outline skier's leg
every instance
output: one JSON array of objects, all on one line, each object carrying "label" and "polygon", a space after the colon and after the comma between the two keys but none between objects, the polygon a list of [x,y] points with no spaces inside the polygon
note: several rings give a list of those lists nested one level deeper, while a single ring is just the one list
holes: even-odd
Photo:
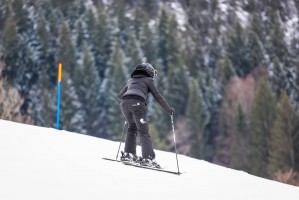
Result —
[{"label": "skier's leg", "polygon": [[124,151],[128,153],[132,153],[132,154],[136,155],[136,150],[137,142],[136,144],[137,131],[137,127],[134,120],[133,115],[130,111],[130,102],[127,100],[125,100],[125,101],[121,103],[121,108],[122,112],[128,123],[128,129],[125,144]]},{"label": "skier's leg", "polygon": [[131,125],[129,122],[129,126],[127,135],[125,145],[125,149],[124,147],[125,152],[131,153],[135,155],[136,155],[136,147],[137,145],[136,140],[137,132],[137,128],[135,123],[131,123]]},{"label": "skier's leg", "polygon": [[151,138],[150,139],[148,124],[146,120],[146,107],[144,103],[140,103],[137,108],[137,106],[136,106],[133,112],[134,119],[137,126],[138,133],[140,134],[140,142],[142,149],[142,157],[145,158],[151,158],[151,159],[155,158],[155,154],[153,148]]}]

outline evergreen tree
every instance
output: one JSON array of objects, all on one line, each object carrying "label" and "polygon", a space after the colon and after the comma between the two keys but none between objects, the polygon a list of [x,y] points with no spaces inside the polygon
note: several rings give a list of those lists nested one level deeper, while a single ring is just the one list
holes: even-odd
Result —
[{"label": "evergreen tree", "polygon": [[59,20],[60,15],[59,17],[59,12],[56,10],[52,10],[49,15],[49,31],[53,37],[58,38],[59,36],[60,25],[59,21],[60,19]]},{"label": "evergreen tree", "polygon": [[26,100],[31,98],[28,94],[32,87],[37,82],[39,74],[40,68],[40,64],[39,59],[42,53],[41,46],[38,33],[35,27],[39,26],[38,25],[38,20],[35,19],[38,18],[38,15],[34,9],[30,13],[28,8],[29,6],[27,1],[24,5],[24,2],[16,0],[18,1],[13,2],[13,9],[16,14],[16,20],[18,28],[18,32],[21,36],[22,40],[20,40],[20,48],[18,54],[19,65],[16,79],[19,89],[25,97],[25,105],[29,102]]},{"label": "evergreen tree", "polygon": [[[40,12],[37,31],[37,39],[39,42],[41,46],[41,52],[39,62],[40,60],[40,65],[46,68],[46,72],[49,78],[49,84],[53,86],[55,85],[56,87],[57,77],[57,70],[53,70],[53,66],[57,66],[56,60],[57,48],[59,40],[56,39],[60,37],[59,36],[58,19],[55,10],[51,11],[48,16],[44,16]],[[46,7],[45,9],[51,9],[50,4],[49,6],[50,8]],[[46,18],[49,17],[49,19]]]},{"label": "evergreen tree", "polygon": [[29,94],[30,90],[31,90],[33,85],[36,84],[39,76],[40,71],[40,67],[36,61],[35,63],[34,57],[37,52],[30,48],[30,46],[27,46],[23,48],[21,52],[19,52],[19,61],[21,61],[18,67],[16,79],[17,87],[24,97],[25,100],[21,110],[26,113],[27,113],[33,105],[31,105],[31,98]]},{"label": "evergreen tree", "polygon": [[31,101],[31,97],[29,94],[32,88],[37,82],[41,68],[40,63],[38,59],[40,58],[42,53],[41,49],[41,45],[38,38],[38,32],[34,27],[38,27],[38,20],[35,20],[38,16],[34,10],[29,14],[27,8],[27,4],[23,5],[21,1],[12,6],[16,11],[22,13],[16,17],[18,23],[23,25],[18,25],[18,31],[21,36],[22,40],[20,40],[20,48],[18,51],[18,57],[16,58],[19,62],[18,65],[18,69],[16,73],[16,85],[18,89],[22,94],[25,100],[21,110],[26,113],[29,111],[32,106]]},{"label": "evergreen tree", "polygon": [[284,91],[280,97],[277,107],[276,119],[273,126],[272,132],[270,137],[269,148],[270,146],[269,153],[269,157],[268,170],[269,176],[272,176],[279,171],[284,172],[288,171],[291,169],[295,170],[296,159],[296,155],[297,157],[299,153],[295,152],[295,138],[299,138],[299,133],[296,129],[296,117],[294,109],[286,93]]},{"label": "evergreen tree", "polygon": [[215,74],[215,73],[217,69],[217,63],[220,58],[221,60],[222,54],[221,50],[222,52],[221,46],[218,41],[218,37],[215,33],[213,36],[212,42],[213,41],[211,46],[212,48],[210,52],[209,52],[208,69],[208,70],[212,71],[209,73]]},{"label": "evergreen tree", "polygon": [[195,29],[200,30],[202,23],[202,22],[201,18],[205,17],[200,13],[204,11],[204,4],[206,4],[206,1],[204,1],[190,0],[185,2],[187,12],[186,12],[188,15],[188,21]]},{"label": "evergreen tree", "polygon": [[295,1],[295,5],[297,9],[298,11],[299,9],[299,1]]},{"label": "evergreen tree", "polygon": [[235,32],[231,33],[229,36],[227,44],[227,49],[228,55],[238,76],[244,77],[245,76],[249,73],[251,72],[250,63],[245,58],[245,42],[244,31],[240,24],[238,22],[236,26]]},{"label": "evergreen tree", "polygon": [[6,21],[3,33],[2,44],[3,42],[4,54],[4,61],[6,64],[5,68],[3,69],[2,74],[7,77],[7,80],[11,83],[13,82],[16,76],[17,69],[18,65],[18,59],[17,59],[19,48],[20,40],[18,35],[17,33],[17,29],[15,21],[12,12]]},{"label": "evergreen tree", "polygon": [[247,171],[248,169],[248,165],[247,161],[248,157],[248,128],[246,116],[243,110],[241,105],[239,104],[238,106],[237,113],[234,120],[234,127],[232,139],[232,150],[231,155],[232,153],[231,160],[231,167],[235,169],[243,170]]},{"label": "evergreen tree", "polygon": [[262,47],[262,45],[258,38],[258,37],[254,32],[250,31],[249,32],[248,37],[248,41],[247,39],[244,55],[246,62],[248,63],[249,71],[246,72],[249,73],[256,67],[260,66],[263,62],[264,59],[263,58],[264,53]]},{"label": "evergreen tree", "polygon": [[279,18],[276,13],[278,13],[274,10],[269,9],[267,13],[268,18],[267,29],[266,27],[268,38],[266,45],[266,49],[267,53],[269,56],[269,62],[272,62],[276,55],[285,65],[286,63],[288,54],[288,50],[286,46],[284,32],[281,25],[280,26]]},{"label": "evergreen tree", "polygon": [[64,1],[58,0],[51,0],[52,4],[56,7],[60,8],[65,14],[67,10],[70,5],[75,1],[77,0],[62,0]]},{"label": "evergreen tree", "polygon": [[[95,38],[97,33],[96,31],[96,27],[97,21],[93,12],[92,9],[88,9],[86,13],[85,12],[84,20],[86,24],[87,32],[89,32],[91,35],[92,40],[93,40],[94,36]],[[101,15],[101,11],[103,10],[99,10],[99,15]],[[100,7],[103,9],[105,8]],[[96,42],[94,41],[92,41],[92,42]]]},{"label": "evergreen tree", "polygon": [[191,36],[191,27],[187,25],[186,24],[186,29],[185,33],[182,34],[182,45],[183,43],[182,50],[182,54],[183,62],[186,66],[189,72],[190,72],[190,76],[195,77],[196,77],[197,73],[196,65],[192,62],[196,59],[193,59],[194,50],[195,46]]},{"label": "evergreen tree", "polygon": [[186,70],[184,65],[177,65],[179,66],[174,65],[170,65],[168,77],[166,99],[168,100],[169,104],[175,108],[177,115],[184,115],[185,113],[187,103],[188,95],[188,84]]},{"label": "evergreen tree", "polygon": [[167,92],[166,96],[169,101],[170,105],[174,107],[178,115],[184,115],[186,107],[188,95],[188,89],[185,88],[188,84],[186,69],[184,65],[181,57],[180,46],[181,46],[178,39],[180,37],[177,33],[177,24],[175,16],[173,16],[170,21],[168,33],[172,33],[168,35],[166,42],[168,50],[168,69],[167,80],[168,78],[167,87]]},{"label": "evergreen tree", "polygon": [[148,24],[149,23],[149,19],[147,15],[146,14],[144,21],[144,22],[142,25],[142,29],[140,35],[140,40],[139,38],[141,48],[145,58],[146,58],[146,62],[153,63],[156,61],[157,54],[156,41],[157,43],[154,30],[151,29]]},{"label": "evergreen tree", "polygon": [[53,59],[54,55],[54,49],[50,48],[51,44],[51,34],[49,31],[47,22],[41,11],[38,16],[37,29],[37,38],[36,38],[38,46],[38,59],[34,60],[40,70],[38,70],[38,77],[29,94],[31,103],[30,108],[36,125],[48,127],[55,127],[56,101],[55,103],[56,98],[52,98],[58,94],[54,94],[56,84],[57,80],[57,71],[52,67],[56,65]]},{"label": "evergreen tree", "polygon": [[69,27],[70,25],[71,30],[75,29],[76,23],[78,19],[81,16],[86,12],[86,6],[84,5],[85,1],[86,0],[75,0],[69,4],[65,11],[65,15],[68,19]]},{"label": "evergreen tree", "polygon": [[284,90],[287,86],[287,80],[286,73],[283,68],[284,68],[282,63],[280,61],[278,57],[274,57],[273,66],[273,76],[272,80],[274,88],[276,95],[276,96],[280,96],[281,89],[282,90]]},{"label": "evergreen tree", "polygon": [[9,5],[8,0],[2,0],[0,3],[0,30],[3,30],[5,25],[6,20],[8,17],[9,11],[9,7],[10,3]]},{"label": "evergreen tree", "polygon": [[252,33],[256,35],[257,39],[258,40],[262,42],[260,43],[264,44],[266,39],[266,37],[262,20],[262,15],[261,17],[260,13],[256,12],[254,13],[253,14],[253,15],[250,26],[250,31],[252,31]]},{"label": "evergreen tree", "polygon": [[[169,25],[169,18],[165,10],[166,9],[162,9],[159,23],[158,28],[158,42],[157,51],[158,55],[157,56],[159,60],[160,58],[161,67],[161,71],[163,74],[167,74],[169,62],[168,59],[169,54],[167,44],[168,35]],[[171,42],[173,42],[172,40]]]},{"label": "evergreen tree", "polygon": [[125,57],[123,51],[120,46],[120,42],[116,41],[113,47],[111,57],[109,60],[109,68],[106,72],[105,89],[104,89],[106,93],[107,115],[109,122],[109,127],[107,131],[108,137],[111,139],[116,139],[120,137],[120,134],[123,128],[124,121],[119,104],[117,96],[121,89],[125,86],[127,77],[127,71],[125,67],[124,59]]},{"label": "evergreen tree", "polygon": [[[134,35],[135,35],[137,40],[141,39],[140,38],[141,31],[142,29],[143,19],[144,14],[140,8],[138,7],[136,7],[134,11],[134,18],[133,22],[134,30]],[[129,37],[130,37],[133,35],[131,34]]]},{"label": "evergreen tree", "polygon": [[[81,77],[78,81],[80,84],[77,89],[79,96],[80,101],[84,110],[86,114],[85,121],[87,133],[94,136],[98,136],[101,128],[100,123],[100,116],[99,118],[101,112],[100,107],[100,82],[90,51],[89,51],[87,43],[83,43],[83,63],[81,67],[78,67],[81,72],[77,78]],[[85,76],[82,78],[82,74]]]},{"label": "evergreen tree", "polygon": [[104,6],[101,4],[99,4],[98,11],[98,18],[95,26],[91,33],[92,46],[92,50],[95,57],[95,65],[97,68],[100,78],[103,79],[108,64],[107,63],[109,59],[111,52],[111,29],[110,25],[108,21],[108,17]]},{"label": "evergreen tree", "polygon": [[[37,31],[39,43],[41,44],[41,47],[43,56],[45,56],[46,52],[47,54],[48,44],[48,39],[50,34],[46,26],[47,26],[46,22],[47,23],[43,15],[40,14],[39,16],[38,23]],[[43,58],[39,58],[41,59],[45,58],[43,57]]]},{"label": "evergreen tree", "polygon": [[122,0],[115,0],[115,5],[114,3],[115,8],[116,20],[117,18],[116,27],[118,28],[117,37],[119,38],[121,47],[124,48],[127,42],[129,33],[130,31],[131,24],[130,21],[126,15],[125,8],[126,6],[124,1]]},{"label": "evergreen tree", "polygon": [[219,134],[215,139],[215,154],[213,158],[213,163],[214,163],[225,166],[230,166],[231,164],[231,157],[230,150],[231,146],[230,135],[230,125],[227,119],[227,114],[224,108],[220,111],[219,118]]},{"label": "evergreen tree", "polygon": [[211,13],[215,14],[219,8],[219,1],[217,0],[212,0],[210,4],[212,5],[210,5],[211,9],[210,7],[211,10]]},{"label": "evergreen tree", "polygon": [[27,9],[28,3],[24,3],[23,0],[13,0],[11,4],[12,9],[15,14],[14,16],[15,18],[16,24],[18,28],[18,32],[21,33],[22,33],[27,30],[29,26],[30,28],[30,21],[28,16],[29,14]]},{"label": "evergreen tree", "polygon": [[84,32],[83,24],[80,19],[78,22],[77,20],[76,29],[76,40],[75,45],[76,49],[77,59],[79,58],[80,60],[80,58],[83,53],[83,45],[86,40],[87,40],[86,36]]},{"label": "evergreen tree", "polygon": [[71,77],[64,67],[63,74],[63,76],[61,94],[61,114],[60,118],[61,120],[61,124],[60,126],[61,130],[65,130],[79,133],[86,134],[85,123],[86,114],[83,109],[82,105],[80,101],[72,80]]},{"label": "evergreen tree", "polygon": [[221,87],[217,84],[216,80],[212,77],[210,73],[201,72],[199,78],[200,84],[203,96],[206,113],[205,114],[207,123],[204,134],[206,143],[208,149],[210,149],[208,153],[206,153],[210,155],[208,159],[208,160],[212,159],[211,155],[212,151],[212,147],[210,146],[212,143],[213,137],[215,137],[218,131],[214,128],[218,126],[218,118],[220,110],[222,97],[221,93]]},{"label": "evergreen tree", "polygon": [[159,8],[159,1],[155,0],[147,0],[142,2],[142,7],[144,11],[148,13],[149,16],[154,17],[157,15]]},{"label": "evergreen tree", "polygon": [[44,66],[41,70],[41,71],[38,82],[33,86],[31,91],[30,92],[31,99],[34,106],[32,106],[33,117],[35,124],[39,126],[50,127],[55,127],[56,112],[57,94],[55,88],[50,84],[49,77],[47,73],[47,67]]},{"label": "evergreen tree", "polygon": [[[185,46],[190,50],[184,50],[184,52],[191,51],[188,54],[187,58],[186,59],[191,63],[187,64],[188,70],[190,72],[190,76],[197,78],[199,78],[200,74],[200,71],[205,71],[205,60],[205,54],[203,50],[202,49],[203,45],[201,39],[202,41],[202,37],[199,34],[195,33],[191,33],[192,36],[190,40],[191,44]],[[186,60],[185,63],[187,63]]]},{"label": "evergreen tree", "polygon": [[192,144],[191,147],[192,150],[191,155],[195,157],[200,159],[204,159],[205,142],[204,139],[204,129],[205,123],[203,101],[198,83],[199,82],[195,79],[192,80],[192,85],[190,88],[190,95],[188,101],[186,115],[189,119],[190,124],[191,136],[190,140]]},{"label": "evergreen tree", "polygon": [[63,63],[63,66],[65,70],[69,73],[70,77],[73,77],[73,72],[76,65],[76,58],[74,45],[72,42],[70,31],[67,23],[65,21],[61,26],[61,27],[58,46],[57,53],[56,57],[57,63]]},{"label": "evergreen tree", "polygon": [[[290,52],[289,58],[290,68],[291,69],[289,73],[288,73],[289,75],[292,74],[292,80],[290,83],[294,89],[292,89],[291,94],[290,92],[289,96],[292,102],[299,102],[299,91],[296,89],[294,88],[299,88],[299,59],[297,55],[299,54],[299,35],[294,35],[291,41]],[[299,30],[299,26],[298,25],[297,30]],[[296,107],[299,106],[298,104]]]},{"label": "evergreen tree", "polygon": [[298,171],[299,171],[299,152],[298,154],[299,150],[299,138],[298,134],[299,130],[299,122],[298,118],[299,119],[298,115],[296,115],[296,124],[295,131],[296,133],[294,138],[293,136],[294,144],[295,160],[295,170]]},{"label": "evergreen tree", "polygon": [[251,131],[249,141],[250,139],[250,147],[249,164],[250,168],[249,171],[253,174],[259,176],[266,177],[267,173],[267,169],[269,154],[269,141],[273,124],[275,117],[275,99],[270,87],[266,79],[261,79],[258,84],[257,90],[255,96],[252,109],[251,118]]},{"label": "evergreen tree", "polygon": [[126,65],[128,69],[132,69],[138,64],[143,62],[143,56],[142,51],[139,44],[137,39],[136,38],[134,34],[132,34],[129,36],[129,40],[126,49],[126,53],[125,53],[127,58]]},{"label": "evergreen tree", "polygon": [[224,88],[229,81],[231,77],[235,76],[235,72],[233,66],[232,68],[232,64],[229,59],[227,55],[225,55],[223,59],[219,60],[217,64],[218,68],[217,73],[217,80],[218,80],[223,92],[223,90]]}]

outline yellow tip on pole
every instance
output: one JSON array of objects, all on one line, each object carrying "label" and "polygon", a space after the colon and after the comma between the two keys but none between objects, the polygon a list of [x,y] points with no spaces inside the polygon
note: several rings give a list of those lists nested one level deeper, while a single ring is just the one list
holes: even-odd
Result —
[{"label": "yellow tip on pole", "polygon": [[59,63],[58,72],[58,82],[61,82],[62,78],[62,65],[63,64]]}]

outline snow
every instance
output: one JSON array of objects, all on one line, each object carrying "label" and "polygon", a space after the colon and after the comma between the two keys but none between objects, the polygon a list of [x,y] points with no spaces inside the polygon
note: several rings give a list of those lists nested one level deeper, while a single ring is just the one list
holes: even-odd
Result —
[{"label": "snow", "polygon": [[248,26],[249,18],[250,17],[249,13],[245,11],[240,7],[235,11],[240,23],[242,26],[242,27],[246,27]]},{"label": "snow", "polygon": [[180,30],[185,31],[186,29],[185,30],[185,26],[187,23],[187,16],[184,10],[179,2],[171,2],[170,4],[170,8],[172,9],[174,14],[175,14],[179,27]]},{"label": "snow", "polygon": [[219,2],[219,6],[221,11],[227,14],[229,5],[228,6],[229,2],[226,1],[228,0],[220,0]]},{"label": "snow", "polygon": [[[77,200],[86,199],[90,200],[109,199],[146,199],[169,199],[173,200],[180,199],[196,200],[200,199],[221,200],[247,200],[283,199],[294,200],[299,198],[299,188],[250,175],[244,172],[226,168],[182,155],[178,155],[180,170],[183,174],[181,176],[137,168],[101,159],[102,157],[115,158],[119,143],[111,141],[65,131],[59,131],[52,128],[39,127],[0,120],[0,199],[7,200],[17,200],[22,199],[39,200],[68,199]],[[167,169],[176,171],[176,165],[175,154],[156,150],[157,160],[162,166],[167,166]]]},{"label": "snow", "polygon": [[297,33],[298,27],[298,21],[299,21],[297,16],[295,16],[293,17],[288,19],[283,25],[286,31],[285,32],[286,39],[289,46],[291,43],[293,38],[297,38],[298,36],[298,31]]}]

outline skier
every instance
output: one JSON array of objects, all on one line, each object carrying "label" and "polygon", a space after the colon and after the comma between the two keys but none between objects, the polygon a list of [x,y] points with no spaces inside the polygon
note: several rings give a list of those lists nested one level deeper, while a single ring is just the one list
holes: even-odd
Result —
[{"label": "skier", "polygon": [[[147,113],[146,102],[148,93],[151,93],[155,99],[160,105],[168,114],[173,115],[175,110],[169,106],[158,90],[154,82],[154,77],[157,76],[157,72],[151,64],[147,63],[142,63],[137,65],[132,73],[130,78],[125,86],[120,92],[118,96],[120,101],[120,106],[123,114],[125,118],[128,123],[128,131],[125,143],[124,152],[122,152],[121,161],[139,162],[143,165],[151,167],[160,168],[160,166],[155,160],[155,154],[152,146],[151,137],[150,139],[148,124],[146,118],[146,111]],[[139,133],[142,152],[142,159],[138,158],[136,154],[136,142],[137,132]]]}]

